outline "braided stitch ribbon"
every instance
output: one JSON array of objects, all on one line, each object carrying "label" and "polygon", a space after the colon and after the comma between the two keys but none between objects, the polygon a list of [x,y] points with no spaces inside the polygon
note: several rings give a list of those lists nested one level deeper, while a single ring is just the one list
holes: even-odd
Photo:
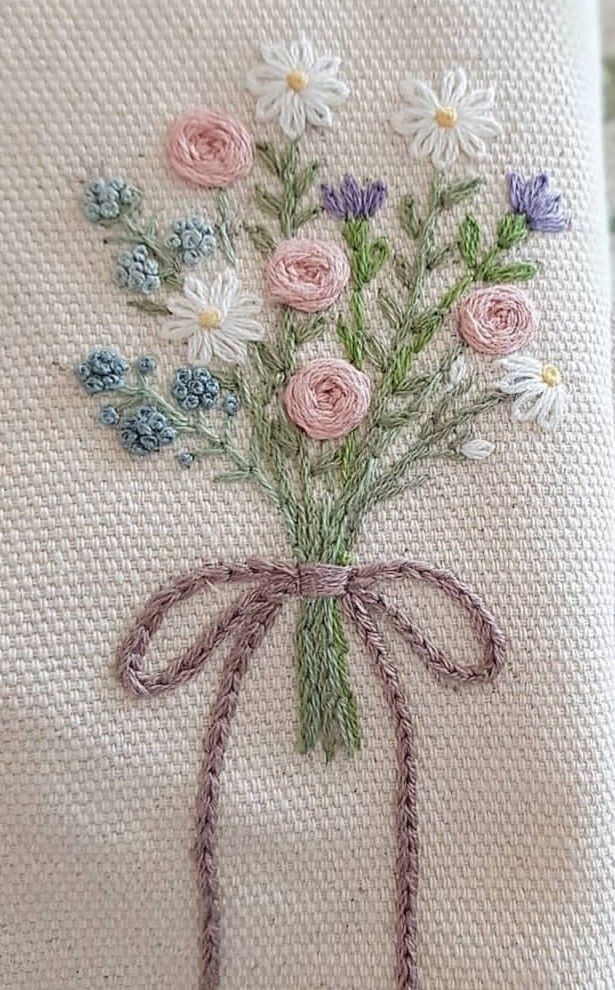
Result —
[{"label": "braided stitch ribbon", "polygon": [[[417,805],[417,772],[413,729],[407,701],[396,669],[381,637],[377,622],[384,618],[432,672],[458,682],[490,679],[498,670],[504,659],[504,638],[497,624],[478,596],[447,571],[403,559],[354,567],[320,564],[292,564],[251,558],[243,563],[209,563],[182,576],[152,596],[119,648],[118,657],[123,686],[136,695],[155,695],[174,689],[194,678],[218,646],[232,634],[231,650],[225,662],[204,743],[204,758],[198,795],[197,850],[198,880],[203,904],[202,961],[199,990],[218,990],[220,983],[220,916],[215,841],[221,773],[233,715],[236,709],[240,686],[251,658],[289,598],[339,598],[347,621],[355,628],[368,653],[394,720],[397,756],[396,833],[396,990],[419,990],[420,981],[417,963],[417,904],[419,868]],[[472,667],[458,667],[401,611],[389,602],[375,587],[376,581],[397,581],[409,578],[430,583],[469,613],[475,633],[484,646],[482,658]],[[151,640],[169,611],[178,603],[219,584],[247,585],[247,589],[212,621],[189,649],[174,659],[159,673],[147,673],[141,665]]]}]

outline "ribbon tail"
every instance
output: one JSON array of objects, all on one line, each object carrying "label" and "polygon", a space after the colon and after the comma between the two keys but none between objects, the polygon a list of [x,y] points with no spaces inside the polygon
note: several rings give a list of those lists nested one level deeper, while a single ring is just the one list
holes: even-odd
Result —
[{"label": "ribbon tail", "polygon": [[236,710],[240,688],[251,657],[276,619],[284,600],[283,596],[272,597],[252,591],[242,615],[241,624],[223,668],[220,683],[204,741],[204,755],[197,804],[197,859],[198,879],[203,909],[203,922],[201,942],[202,962],[199,990],[218,990],[220,983],[220,914],[216,852],[216,835],[220,790],[220,781],[232,720]]},{"label": "ribbon tail", "polygon": [[417,801],[417,770],[415,750],[415,737],[407,701],[398,673],[390,657],[377,627],[365,606],[363,595],[350,593],[343,600],[344,610],[349,621],[356,629],[365,646],[381,685],[394,722],[397,758],[396,811],[396,990],[420,990],[417,956],[417,909],[419,874],[419,843]]}]

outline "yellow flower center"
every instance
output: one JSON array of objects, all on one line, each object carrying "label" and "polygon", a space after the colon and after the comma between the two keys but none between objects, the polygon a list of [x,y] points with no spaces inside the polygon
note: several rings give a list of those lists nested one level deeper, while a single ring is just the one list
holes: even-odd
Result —
[{"label": "yellow flower center", "polygon": [[307,86],[309,82],[309,78],[308,74],[301,70],[293,70],[286,75],[286,80],[289,87],[296,92],[302,92]]},{"label": "yellow flower center", "polygon": [[450,128],[454,127],[458,118],[457,110],[453,107],[447,106],[441,106],[436,110],[435,119],[439,127]]},{"label": "yellow flower center", "polygon": [[541,376],[542,380],[548,387],[553,388],[559,386],[562,382],[562,376],[558,368],[553,365],[545,365],[542,369]]},{"label": "yellow flower center", "polygon": [[198,320],[199,324],[203,329],[210,330],[219,327],[222,317],[222,315],[219,309],[215,307],[208,307],[199,313]]}]

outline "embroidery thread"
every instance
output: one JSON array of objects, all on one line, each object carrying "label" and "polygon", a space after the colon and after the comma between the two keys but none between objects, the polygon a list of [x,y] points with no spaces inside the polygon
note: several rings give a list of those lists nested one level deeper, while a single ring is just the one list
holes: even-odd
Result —
[{"label": "embroidery thread", "polygon": [[[166,240],[159,239],[156,222],[138,220],[138,190],[121,180],[93,182],[86,190],[86,216],[95,223],[124,227],[130,246],[121,260],[121,285],[145,297],[166,286],[176,291],[163,302],[141,298],[135,303],[160,323],[160,335],[170,343],[187,342],[188,364],[174,370],[165,393],[154,359],[144,355],[132,364],[114,350],[95,349],[77,371],[88,395],[105,397],[99,419],[135,457],[153,456],[182,441],[176,460],[186,470],[212,458],[227,465],[217,481],[255,484],[281,515],[293,563],[257,560],[203,565],[154,594],[118,650],[122,682],[138,696],[168,691],[193,678],[219,645],[232,638],[206,735],[198,804],[198,871],[203,910],[201,990],[220,990],[220,916],[215,842],[220,774],[240,688],[250,660],[288,599],[299,600],[295,642],[299,749],[306,753],[321,744],[328,760],[339,746],[354,754],[361,745],[359,714],[350,676],[347,626],[354,628],[370,657],[394,720],[397,745],[397,951],[396,990],[418,990],[417,909],[419,847],[416,756],[409,708],[397,669],[383,642],[379,624],[387,622],[406,645],[438,675],[462,682],[493,677],[504,661],[504,637],[496,621],[477,594],[444,570],[407,560],[358,565],[353,562],[355,543],[372,509],[421,485],[432,465],[448,459],[475,470],[496,448],[485,434],[484,414],[509,402],[514,417],[551,429],[560,421],[566,401],[562,374],[556,366],[519,353],[537,332],[538,320],[530,297],[517,286],[535,278],[537,263],[518,254],[534,232],[555,233],[569,224],[544,172],[525,182],[517,172],[509,177],[509,206],[490,235],[467,209],[483,183],[480,177],[457,179],[447,170],[460,154],[479,158],[500,129],[493,117],[493,91],[469,92],[463,70],[446,74],[440,97],[423,84],[408,80],[401,91],[408,105],[394,118],[397,129],[412,139],[412,153],[435,162],[425,204],[408,192],[400,202],[399,221],[406,248],[394,251],[378,225],[390,202],[383,179],[360,181],[349,173],[314,192],[320,164],[301,155],[298,139],[308,125],[328,127],[349,90],[338,78],[339,59],[316,56],[310,42],[262,46],[263,63],[250,72],[247,85],[257,97],[256,118],[277,121],[290,140],[284,147],[256,142],[253,149],[265,180],[254,187],[254,205],[260,216],[242,226],[263,257],[267,305],[239,287],[239,277],[230,268],[214,277],[198,272],[217,242],[230,266],[237,262],[227,193],[219,193],[217,224],[197,216],[176,220]],[[195,184],[226,189],[252,167],[252,138],[229,118],[208,112],[179,117],[169,138],[169,158],[177,173]],[[376,582],[424,581],[467,612],[484,647],[483,660],[469,668],[456,665],[413,620],[386,600]],[[243,590],[186,652],[153,675],[142,668],[149,644],[171,607],[218,584],[239,585]],[[302,348],[326,338],[342,355],[305,358]],[[332,240],[310,237],[311,222],[323,213],[330,223]]]}]

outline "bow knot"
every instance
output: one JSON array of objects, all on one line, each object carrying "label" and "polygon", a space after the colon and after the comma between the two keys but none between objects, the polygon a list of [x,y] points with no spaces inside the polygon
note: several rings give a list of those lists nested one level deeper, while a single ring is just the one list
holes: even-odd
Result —
[{"label": "bow knot", "polygon": [[[317,563],[288,563],[255,559],[239,563],[210,563],[182,576],[152,596],[118,650],[121,677],[125,687],[135,695],[151,695],[171,690],[193,678],[227,637],[232,636],[204,744],[204,759],[198,795],[197,864],[204,916],[202,928],[202,967],[199,990],[220,990],[220,915],[215,839],[222,766],[240,686],[250,660],[288,598],[339,598],[346,621],[354,628],[370,658],[394,721],[398,765],[396,807],[397,881],[397,943],[396,990],[420,990],[417,960],[417,904],[419,853],[416,790],[417,774],[412,723],[402,682],[380,634],[379,621],[384,619],[431,671],[460,681],[483,680],[495,675],[504,658],[504,639],[496,621],[477,595],[449,572],[411,561],[399,560],[352,567]],[[376,583],[407,579],[427,582],[468,613],[475,634],[482,644],[482,654],[472,666],[459,666],[418,627],[414,621],[381,594]],[[211,621],[189,649],[172,660],[159,673],[150,673],[141,666],[151,640],[169,611],[180,602],[220,584],[241,585],[245,590]]]},{"label": "bow knot", "polygon": [[342,598],[348,593],[349,581],[353,571],[351,567],[329,564],[301,563],[297,565],[298,593],[299,597],[314,598]]}]

